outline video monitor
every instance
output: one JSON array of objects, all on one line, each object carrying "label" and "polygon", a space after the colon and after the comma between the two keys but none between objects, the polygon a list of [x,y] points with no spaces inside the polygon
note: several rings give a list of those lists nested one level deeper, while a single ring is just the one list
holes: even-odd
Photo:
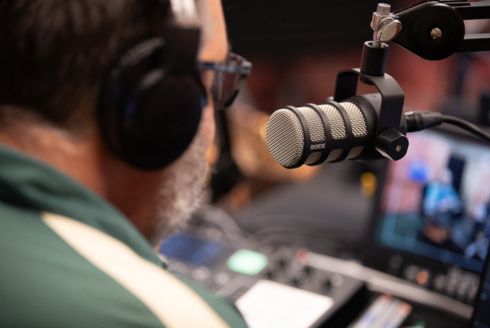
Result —
[{"label": "video monitor", "polygon": [[[490,147],[473,139],[467,139],[453,133],[434,130],[408,134],[410,144],[408,153],[402,160],[388,163],[380,182],[377,203],[369,238],[367,264],[401,276],[411,274],[407,271],[410,265],[415,268],[422,268],[429,274],[422,277],[434,278],[436,273],[447,272],[455,268],[464,272],[480,272],[488,248],[490,236]],[[419,279],[414,269],[413,280]],[[420,284],[433,284],[425,279]],[[440,279],[450,279],[446,276]]]}]

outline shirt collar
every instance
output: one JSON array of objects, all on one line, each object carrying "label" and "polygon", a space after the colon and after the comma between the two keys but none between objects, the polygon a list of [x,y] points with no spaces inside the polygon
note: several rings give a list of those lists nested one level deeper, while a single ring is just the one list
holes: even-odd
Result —
[{"label": "shirt collar", "polygon": [[41,212],[50,212],[66,216],[91,226],[120,240],[126,244],[142,257],[158,265],[164,265],[146,240],[132,224],[117,210],[106,201],[71,178],[43,163],[4,146],[0,146],[0,203],[6,203],[11,205]]}]

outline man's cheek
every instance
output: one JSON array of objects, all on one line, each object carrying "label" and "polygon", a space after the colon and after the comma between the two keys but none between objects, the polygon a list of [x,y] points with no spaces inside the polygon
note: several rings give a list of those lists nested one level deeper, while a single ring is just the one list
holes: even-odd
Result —
[{"label": "man's cheek", "polygon": [[214,109],[212,108],[212,104],[208,104],[203,111],[200,129],[198,137],[201,138],[206,148],[210,147],[210,146],[214,140],[215,132],[215,128]]}]

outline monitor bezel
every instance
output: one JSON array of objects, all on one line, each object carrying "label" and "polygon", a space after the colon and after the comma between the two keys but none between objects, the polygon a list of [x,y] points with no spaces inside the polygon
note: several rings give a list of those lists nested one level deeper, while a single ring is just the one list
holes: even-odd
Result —
[{"label": "monitor bezel", "polygon": [[475,298],[473,306],[473,310],[470,321],[470,327],[474,327],[475,322],[476,318],[476,312],[481,309],[480,296],[483,290],[485,282],[485,277],[490,274],[490,244],[489,246],[486,258],[485,258],[482,271],[480,275],[480,279],[478,289]]}]

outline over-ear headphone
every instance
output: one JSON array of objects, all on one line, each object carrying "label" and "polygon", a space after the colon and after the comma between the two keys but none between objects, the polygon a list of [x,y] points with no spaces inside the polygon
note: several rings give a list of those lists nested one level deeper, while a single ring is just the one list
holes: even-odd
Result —
[{"label": "over-ear headphone", "polygon": [[[195,9],[191,6],[175,6],[176,1],[171,1],[173,18],[162,33],[162,37],[154,37],[140,40],[124,51],[111,68],[101,90],[98,112],[98,120],[105,143],[112,152],[127,163],[137,168],[147,170],[162,168],[174,161],[187,149],[197,132],[203,109],[207,101],[206,93],[197,68],[197,56],[200,38],[200,26]],[[190,0],[187,4],[193,5],[194,1]]]}]

